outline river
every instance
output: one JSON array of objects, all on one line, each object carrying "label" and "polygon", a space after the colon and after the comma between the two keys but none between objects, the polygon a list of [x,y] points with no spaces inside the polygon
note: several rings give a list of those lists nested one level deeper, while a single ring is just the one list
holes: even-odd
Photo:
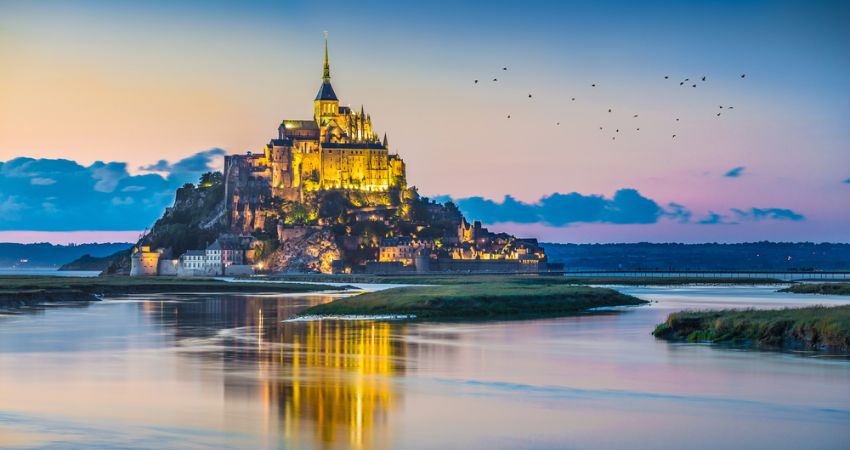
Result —
[{"label": "river", "polygon": [[776,293],[776,287],[627,287],[620,290],[653,301],[652,305],[587,316],[525,321],[422,323],[386,322],[281,322],[304,307],[330,300],[320,295],[154,295],[117,298],[85,306],[38,308],[0,317],[0,448],[198,448],[527,449],[568,448],[608,449],[615,448],[707,449],[847,448],[850,437],[850,359],[819,354],[746,351],[698,344],[673,344],[654,339],[649,332],[672,311],[690,308],[771,307],[850,303],[850,298]]}]

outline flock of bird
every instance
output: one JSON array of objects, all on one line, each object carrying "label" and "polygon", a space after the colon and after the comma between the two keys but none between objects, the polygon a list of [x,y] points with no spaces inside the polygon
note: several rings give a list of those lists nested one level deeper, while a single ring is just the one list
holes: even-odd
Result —
[{"label": "flock of bird", "polygon": [[[679,86],[686,86],[687,83],[692,88],[697,88],[699,83],[703,83],[707,82],[708,76],[701,76],[699,80],[691,81],[690,78],[685,78],[679,82]],[[718,109],[733,110],[735,106],[723,105],[718,105]],[[620,128],[614,128],[614,134],[610,137],[615,141],[620,132]],[[498,77],[493,77],[491,83],[498,83],[499,81]],[[746,79],[746,73],[740,74],[740,79]],[[597,83],[591,83],[590,88],[597,88]],[[639,114],[633,114],[632,119],[639,119]],[[607,111],[609,114],[613,114],[613,108],[608,108]],[[479,79],[475,79],[472,84],[479,85]],[[718,117],[722,116],[722,111],[718,111],[715,115]],[[673,133],[670,139],[676,139],[678,135]],[[600,125],[599,130],[603,132],[605,131],[605,127]],[[662,77],[666,80],[670,79],[669,74]],[[501,71],[508,71],[508,67],[502,67]],[[641,131],[640,127],[635,126],[635,131]],[[506,118],[511,120],[511,114],[507,114]],[[680,119],[677,116],[674,121],[679,123]],[[533,95],[529,93],[527,98],[532,99]],[[576,102],[576,97],[571,97],[572,102]],[[560,122],[556,122],[555,125],[560,127]]]}]

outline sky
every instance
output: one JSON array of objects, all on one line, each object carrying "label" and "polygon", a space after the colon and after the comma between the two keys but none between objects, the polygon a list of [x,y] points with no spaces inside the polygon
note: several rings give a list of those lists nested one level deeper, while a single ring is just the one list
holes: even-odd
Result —
[{"label": "sky", "polygon": [[222,155],[262,150],[283,118],[310,118],[321,75],[322,31],[329,31],[332,82],[342,104],[364,105],[378,131],[407,162],[408,179],[424,196],[455,201],[470,218],[482,220],[492,229],[555,242],[737,242],[761,240],[850,242],[850,88],[850,3],[786,1],[415,2],[168,2],[0,1],[0,241],[135,240],[173,200],[174,188],[222,165]]}]

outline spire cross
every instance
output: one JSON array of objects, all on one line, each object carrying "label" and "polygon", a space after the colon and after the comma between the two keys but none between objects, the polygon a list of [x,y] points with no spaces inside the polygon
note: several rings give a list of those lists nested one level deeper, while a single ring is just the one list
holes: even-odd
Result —
[{"label": "spire cross", "polygon": [[328,82],[330,81],[330,71],[329,67],[328,48],[328,32],[324,31],[325,42],[324,53],[323,79],[323,81]]}]

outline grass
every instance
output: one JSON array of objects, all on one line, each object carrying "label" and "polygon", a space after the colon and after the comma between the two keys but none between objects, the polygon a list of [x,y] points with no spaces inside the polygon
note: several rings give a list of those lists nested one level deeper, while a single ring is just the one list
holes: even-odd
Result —
[{"label": "grass", "polygon": [[498,282],[507,280],[520,282],[550,284],[595,285],[661,285],[708,284],[771,284],[786,283],[781,280],[772,278],[693,277],[641,277],[607,276],[571,277],[556,275],[519,274],[515,275],[493,274],[405,274],[395,275],[349,274],[330,275],[324,274],[287,274],[266,276],[262,279],[294,281],[393,284],[468,284]]},{"label": "grass", "polygon": [[781,289],[780,292],[785,292],[805,294],[845,295],[850,295],[850,283],[807,283],[803,284],[796,284],[784,289]]},{"label": "grass", "polygon": [[559,316],[585,312],[591,308],[643,304],[647,302],[611,289],[546,283],[527,283],[508,280],[499,282],[402,287],[362,294],[315,306],[301,312],[300,316],[321,315],[414,315],[418,318],[474,318]]},{"label": "grass", "polygon": [[307,292],[336,289],[325,285],[288,283],[253,283],[247,282],[233,283],[212,279],[151,277],[153,278],[119,277],[68,277],[34,276],[0,276],[0,306],[12,307],[30,304],[65,301],[89,301],[96,300],[98,295],[112,295],[181,292],[274,292],[278,293]]},{"label": "grass", "polygon": [[774,310],[687,311],[670,314],[665,322],[657,326],[653,333],[657,337],[665,339],[698,342],[726,343],[757,347],[780,348],[829,349],[846,352],[850,350],[850,305],[830,307],[820,306]]}]

